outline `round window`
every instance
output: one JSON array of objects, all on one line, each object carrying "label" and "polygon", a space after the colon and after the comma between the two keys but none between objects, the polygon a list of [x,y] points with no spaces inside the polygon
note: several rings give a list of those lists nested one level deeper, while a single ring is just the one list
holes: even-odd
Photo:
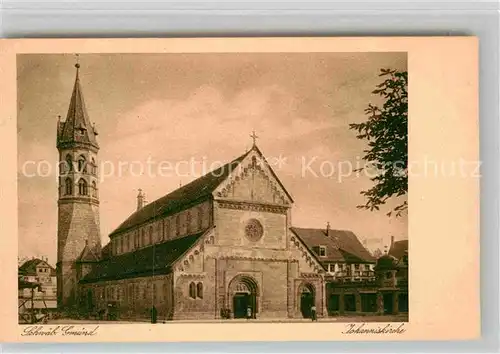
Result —
[{"label": "round window", "polygon": [[262,237],[263,233],[263,227],[261,223],[256,219],[250,219],[247,224],[245,228],[245,234],[247,238],[251,241],[255,242],[258,241]]}]

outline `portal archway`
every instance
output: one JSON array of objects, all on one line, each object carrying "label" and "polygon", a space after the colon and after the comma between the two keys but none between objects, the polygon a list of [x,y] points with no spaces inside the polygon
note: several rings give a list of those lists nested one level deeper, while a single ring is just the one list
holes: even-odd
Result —
[{"label": "portal archway", "polygon": [[313,305],[314,307],[316,295],[315,289],[313,285],[309,283],[306,283],[299,287],[299,296],[300,312],[304,318],[311,318],[311,309]]},{"label": "portal archway", "polygon": [[231,311],[234,318],[246,318],[250,314],[250,318],[256,318],[256,314],[258,311],[258,302],[259,292],[257,283],[255,279],[247,275],[238,275],[231,280],[228,291],[228,299]]}]

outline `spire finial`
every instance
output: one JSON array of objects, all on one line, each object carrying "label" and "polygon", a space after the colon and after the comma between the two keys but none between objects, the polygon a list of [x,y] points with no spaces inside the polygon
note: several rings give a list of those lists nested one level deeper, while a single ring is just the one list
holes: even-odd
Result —
[{"label": "spire finial", "polygon": [[77,69],[77,73],[79,68],[80,68],[79,59],[79,54],[75,54],[76,60],[75,66]]},{"label": "spire finial", "polygon": [[256,134],[255,131],[252,131],[252,134],[250,136],[253,140],[253,146],[257,145],[256,144],[256,139],[259,138]]}]

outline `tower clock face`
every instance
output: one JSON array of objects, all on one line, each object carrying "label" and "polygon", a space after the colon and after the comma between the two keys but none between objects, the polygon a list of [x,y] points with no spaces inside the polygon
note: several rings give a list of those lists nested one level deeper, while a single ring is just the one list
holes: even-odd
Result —
[{"label": "tower clock face", "polygon": [[245,227],[245,236],[251,241],[255,242],[261,239],[262,238],[264,229],[260,221],[256,219],[250,219],[247,223]]}]

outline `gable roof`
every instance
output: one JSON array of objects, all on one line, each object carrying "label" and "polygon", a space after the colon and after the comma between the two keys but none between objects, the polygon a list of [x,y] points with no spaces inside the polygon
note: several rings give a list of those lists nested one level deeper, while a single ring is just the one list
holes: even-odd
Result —
[{"label": "gable roof", "polygon": [[326,235],[325,230],[321,229],[292,227],[291,230],[298,237],[312,250],[316,250],[320,246],[326,247],[326,257],[316,257],[322,262],[340,262],[355,263],[374,262],[375,260],[371,254],[365,248],[353,232],[342,230],[329,230],[329,236]]},{"label": "gable roof", "polygon": [[41,259],[37,258],[33,258],[33,259],[28,260],[21,265],[18,269],[19,274],[26,275],[35,275],[39,274],[36,271],[36,270],[38,266],[45,266],[50,268],[50,275],[54,276],[56,273],[55,269],[49,264],[45,261]]},{"label": "gable roof", "polygon": [[135,251],[112,257],[102,261],[94,266],[90,273],[85,276],[80,282],[83,283],[88,283],[105,280],[113,280],[131,278],[145,276],[155,274],[166,274],[171,272],[173,263],[194,245],[207,230],[191,235],[157,244]]},{"label": "gable roof", "polygon": [[79,78],[79,65],[76,64],[77,71],[73,90],[65,122],[58,122],[58,128],[57,145],[68,143],[86,143],[98,148],[96,137],[97,133],[91,124],[87,113]]},{"label": "gable roof", "polygon": [[229,175],[243,160],[250,152],[251,150],[230,162],[218,168],[172,192],[148,204],[131,215],[110,234],[111,236],[122,232],[160,216],[170,214],[182,210],[191,205],[195,204],[204,200],[211,196],[213,192]]},{"label": "gable roof", "polygon": [[398,260],[400,260],[405,254],[408,250],[408,240],[401,240],[399,241],[395,241],[391,246],[388,252],[389,255],[392,256]]}]

